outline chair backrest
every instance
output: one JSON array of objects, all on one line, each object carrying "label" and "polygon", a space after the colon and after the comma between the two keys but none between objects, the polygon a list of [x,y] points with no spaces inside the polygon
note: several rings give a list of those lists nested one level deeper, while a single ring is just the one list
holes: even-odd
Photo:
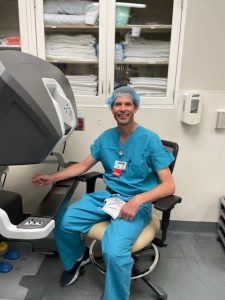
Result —
[{"label": "chair backrest", "polygon": [[177,156],[179,149],[179,147],[177,143],[175,142],[173,142],[165,140],[161,140],[163,145],[166,149],[172,153],[175,159],[169,166],[169,167],[171,171],[172,174],[174,168]]}]

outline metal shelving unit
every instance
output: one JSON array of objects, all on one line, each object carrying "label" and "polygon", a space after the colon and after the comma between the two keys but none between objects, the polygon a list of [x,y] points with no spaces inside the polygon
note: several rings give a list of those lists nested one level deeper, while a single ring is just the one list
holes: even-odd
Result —
[{"label": "metal shelving unit", "polygon": [[225,248],[225,196],[221,196],[223,197],[220,197],[220,209],[219,213],[218,230],[218,240],[220,240]]}]

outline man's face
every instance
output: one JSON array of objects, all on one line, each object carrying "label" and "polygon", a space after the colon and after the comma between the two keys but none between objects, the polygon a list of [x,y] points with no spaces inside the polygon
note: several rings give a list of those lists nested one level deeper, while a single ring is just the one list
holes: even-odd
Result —
[{"label": "man's face", "polygon": [[117,121],[118,125],[126,125],[131,124],[134,120],[134,114],[135,114],[137,110],[137,106],[134,105],[133,101],[131,96],[120,96],[118,97],[117,97],[112,107],[112,112],[116,121]]}]

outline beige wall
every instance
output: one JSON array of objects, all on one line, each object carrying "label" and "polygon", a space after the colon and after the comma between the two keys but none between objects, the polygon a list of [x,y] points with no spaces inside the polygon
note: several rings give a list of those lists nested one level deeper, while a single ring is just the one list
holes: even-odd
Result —
[{"label": "beige wall", "polygon": [[[187,11],[185,23],[185,30],[182,36],[181,55],[181,61],[178,73],[178,89],[175,108],[141,108],[136,115],[138,123],[158,133],[164,139],[169,139],[179,142],[180,150],[174,174],[177,187],[177,194],[181,195],[183,199],[182,204],[177,206],[173,213],[172,218],[176,220],[205,221],[217,222],[218,216],[218,198],[225,193],[225,130],[215,131],[214,125],[216,110],[220,108],[225,109],[225,36],[224,32],[225,24],[225,0],[187,0]],[[108,108],[84,108],[85,132],[75,132],[67,143],[66,152],[67,159],[78,161],[89,151],[89,145],[97,135],[105,129],[115,125],[114,121]],[[25,209],[29,211],[40,202],[40,197],[45,191],[34,189],[30,181],[30,177],[34,171],[43,170],[49,170],[49,166],[40,165],[32,167],[16,167],[12,168],[6,183],[6,187],[16,190],[23,195]],[[201,123],[195,126],[186,126],[181,124],[179,120],[179,94],[184,90],[198,90],[204,94],[204,104]],[[77,198],[85,187],[81,186],[76,194]]]},{"label": "beige wall", "polygon": [[187,0],[187,10],[186,19],[182,60],[181,68],[180,89],[201,89],[211,91],[225,91],[225,78],[224,74],[225,66],[225,36],[224,32],[225,24],[225,0]]}]

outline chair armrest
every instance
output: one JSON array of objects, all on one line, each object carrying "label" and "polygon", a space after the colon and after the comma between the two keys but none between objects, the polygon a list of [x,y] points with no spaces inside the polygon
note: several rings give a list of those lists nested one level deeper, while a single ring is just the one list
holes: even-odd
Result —
[{"label": "chair armrest", "polygon": [[93,171],[94,172],[90,172],[77,177],[78,180],[82,182],[86,182],[86,191],[87,193],[91,193],[95,191],[95,185],[96,181],[98,178],[102,178],[103,174],[99,172]]},{"label": "chair armrest", "polygon": [[159,199],[154,202],[154,207],[158,210],[164,212],[164,211],[168,211],[172,210],[177,203],[181,203],[182,199],[181,197],[174,195],[170,195]]},{"label": "chair armrest", "polygon": [[102,173],[94,171],[92,172],[90,172],[77,177],[78,180],[84,182],[91,180],[95,180],[99,178],[102,178]]},{"label": "chair armrest", "polygon": [[181,203],[182,199],[181,197],[174,195],[170,195],[159,199],[154,202],[154,206],[157,210],[162,211],[161,230],[161,238],[156,238],[154,239],[154,243],[158,246],[162,247],[166,247],[168,245],[164,242],[166,241],[167,231],[169,225],[170,219],[170,215],[171,211],[177,203]]}]

